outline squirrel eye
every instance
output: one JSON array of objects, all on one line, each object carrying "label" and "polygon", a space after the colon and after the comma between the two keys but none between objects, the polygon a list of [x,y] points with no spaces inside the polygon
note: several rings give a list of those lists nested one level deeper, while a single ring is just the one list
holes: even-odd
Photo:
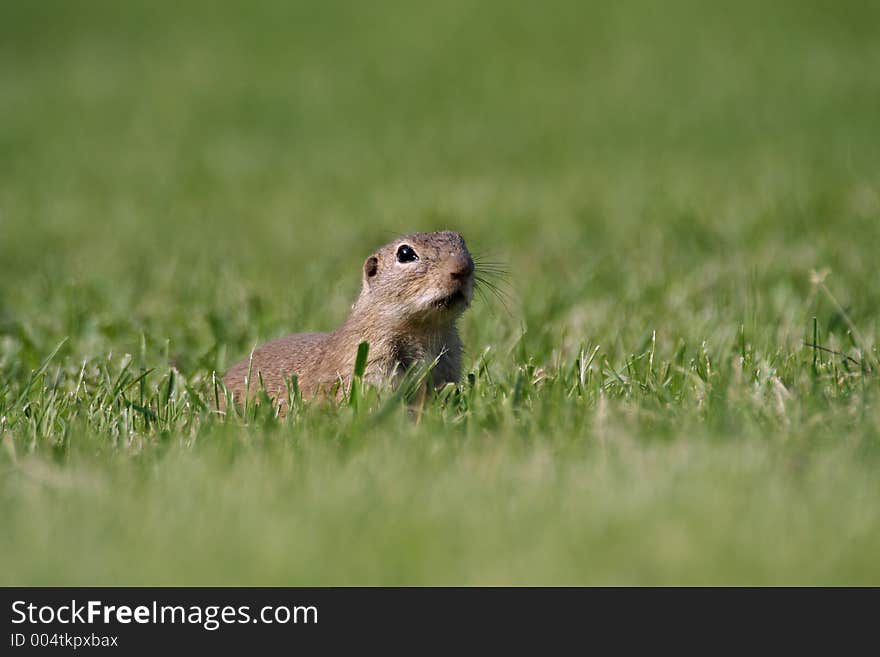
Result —
[{"label": "squirrel eye", "polygon": [[406,263],[414,261],[419,259],[418,256],[415,252],[409,245],[403,244],[398,248],[397,253],[397,261],[401,263]]}]

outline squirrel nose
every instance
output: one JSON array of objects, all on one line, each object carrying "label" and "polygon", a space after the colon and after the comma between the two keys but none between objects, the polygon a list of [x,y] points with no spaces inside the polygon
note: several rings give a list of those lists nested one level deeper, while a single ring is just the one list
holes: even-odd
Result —
[{"label": "squirrel nose", "polygon": [[469,260],[460,266],[458,270],[451,272],[451,277],[455,280],[465,280],[472,274],[474,270],[474,266],[472,261]]}]

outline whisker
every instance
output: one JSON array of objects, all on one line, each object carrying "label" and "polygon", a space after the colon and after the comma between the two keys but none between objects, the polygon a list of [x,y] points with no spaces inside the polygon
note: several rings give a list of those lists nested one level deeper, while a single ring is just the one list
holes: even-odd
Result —
[{"label": "whisker", "polygon": [[513,315],[512,314],[508,304],[510,300],[510,295],[504,290],[492,282],[480,276],[475,276],[475,290],[479,291],[484,299],[489,302],[484,290],[488,290],[498,301],[509,315]]},{"label": "whisker", "polygon": [[475,261],[475,266],[478,270],[487,271],[493,271],[498,272],[509,273],[510,269],[507,265],[500,264],[491,264]]},{"label": "whisker", "polygon": [[508,315],[512,315],[509,305],[513,296],[502,286],[510,286],[506,279],[510,277],[511,271],[508,263],[498,260],[494,254],[483,252],[472,253],[472,258],[475,266],[474,281],[474,289],[478,292],[485,303],[490,307],[489,300],[489,294],[498,301]]},{"label": "whisker", "polygon": [[506,306],[510,300],[508,295],[497,289],[491,288],[487,288],[487,291],[501,303]]},{"label": "whisker", "polygon": [[510,270],[504,267],[486,266],[479,263],[475,263],[475,270],[477,274],[484,274],[501,278],[506,277],[510,275]]},{"label": "whisker", "polygon": [[490,313],[494,314],[494,311],[485,292],[481,286],[475,286],[474,289],[488,309]]},{"label": "whisker", "polygon": [[503,294],[508,294],[508,291],[502,286],[510,286],[509,282],[501,278],[494,279],[478,274],[475,276],[475,280],[480,283],[491,289],[494,289]]},{"label": "whisker", "polygon": [[471,251],[472,257],[476,260],[487,260],[496,258],[496,253],[489,251]]}]

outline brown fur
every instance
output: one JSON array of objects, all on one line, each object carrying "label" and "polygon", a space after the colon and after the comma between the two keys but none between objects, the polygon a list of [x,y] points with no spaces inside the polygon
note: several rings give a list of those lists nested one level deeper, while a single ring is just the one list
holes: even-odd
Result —
[{"label": "brown fur", "polygon": [[[437,362],[430,375],[434,387],[459,380],[461,365],[461,344],[455,322],[469,305],[473,294],[473,261],[462,237],[457,233],[446,231],[431,233],[415,233],[403,236],[377,250],[364,262],[362,289],[345,322],[333,332],[297,334],[271,341],[257,348],[252,354],[229,369],[223,380],[237,402],[242,403],[248,390],[252,396],[260,389],[260,380],[270,398],[283,407],[288,394],[286,381],[295,375],[304,398],[331,390],[338,381],[342,391],[350,387],[358,345],[365,340],[370,346],[364,379],[370,383],[381,384],[416,364]],[[403,244],[409,245],[418,255],[418,261],[398,263],[397,250]],[[251,384],[246,381],[250,369]]]}]

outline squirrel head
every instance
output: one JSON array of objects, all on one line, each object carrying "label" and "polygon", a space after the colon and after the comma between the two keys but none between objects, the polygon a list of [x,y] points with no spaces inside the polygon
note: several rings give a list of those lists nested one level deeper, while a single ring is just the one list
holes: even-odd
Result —
[{"label": "squirrel head", "polygon": [[356,306],[364,306],[385,319],[411,325],[447,324],[458,318],[471,303],[474,286],[474,262],[462,236],[458,232],[444,231],[427,233],[413,233],[402,236],[378,249],[366,259],[363,268],[363,287]]}]

